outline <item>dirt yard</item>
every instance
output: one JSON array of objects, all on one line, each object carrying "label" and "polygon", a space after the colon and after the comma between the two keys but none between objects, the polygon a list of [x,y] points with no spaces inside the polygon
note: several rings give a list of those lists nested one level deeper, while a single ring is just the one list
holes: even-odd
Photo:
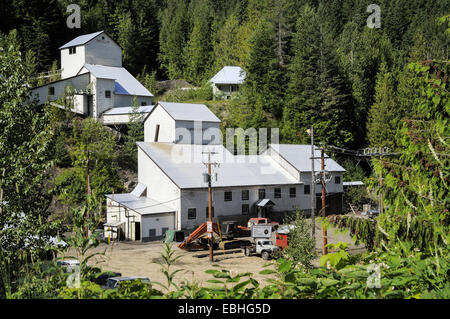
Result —
[{"label": "dirt yard", "polygon": [[[160,255],[163,251],[163,245],[162,241],[145,243],[135,242],[121,242],[109,245],[103,243],[94,250],[100,252],[106,251],[104,256],[97,256],[89,261],[90,266],[97,266],[105,270],[119,272],[124,276],[145,276],[149,278],[153,281],[165,283],[165,278],[159,265],[154,262],[162,260]],[[253,273],[253,278],[259,281],[263,287],[266,283],[266,279],[271,277],[267,275],[260,275],[259,273],[267,262],[258,256],[254,256],[246,257],[243,252],[235,253],[228,253],[224,255],[214,256],[214,263],[209,262],[209,257],[199,258],[194,256],[207,254],[208,250],[204,251],[188,252],[177,247],[176,243],[172,243],[175,252],[175,256],[181,256],[173,267],[173,270],[178,269],[183,269],[175,275],[174,281],[178,284],[185,280],[191,282],[195,281],[202,285],[210,285],[206,281],[213,278],[213,276],[204,272],[209,269],[221,269],[212,266],[214,264],[236,273],[250,272]],[[349,250],[352,254],[364,251],[364,247],[354,245],[352,240],[348,235],[336,234],[332,228],[328,233],[328,243],[335,243],[341,241],[349,243]],[[316,249],[319,256],[322,254],[322,230],[320,225],[316,225]],[[318,258],[313,263],[318,266]]]}]

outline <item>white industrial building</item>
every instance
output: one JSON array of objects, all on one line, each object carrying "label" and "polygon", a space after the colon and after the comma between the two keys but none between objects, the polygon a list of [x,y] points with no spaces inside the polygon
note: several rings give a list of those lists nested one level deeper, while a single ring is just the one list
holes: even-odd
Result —
[{"label": "white industrial building", "polygon": [[[207,183],[203,177],[207,170],[208,152],[212,152],[210,156],[211,161],[220,165],[214,165],[212,182],[213,192],[213,220],[236,220],[247,221],[250,217],[267,214],[272,217],[292,212],[298,209],[307,213],[311,211],[311,145],[299,145],[269,144],[268,149],[258,155],[234,155],[223,146],[219,120],[205,105],[196,104],[158,102],[150,112],[144,121],[145,137],[143,142],[138,142],[138,185],[131,194],[107,194],[107,227],[121,228],[127,239],[146,241],[163,237],[166,230],[178,230],[191,231],[208,219],[208,200]],[[342,209],[342,175],[345,170],[329,157],[325,162],[327,172],[332,176],[327,186],[327,210],[331,213],[340,213]],[[320,167],[320,160],[315,159],[315,167]],[[319,196],[321,191],[318,184],[316,191]],[[320,152],[316,151],[315,157],[320,156]],[[334,201],[328,202],[334,197]]]},{"label": "white industrial building", "polygon": [[238,92],[240,87],[243,83],[245,79],[246,75],[245,71],[241,67],[237,66],[225,66],[215,75],[211,78],[209,82],[211,83],[213,90],[213,97],[221,99],[228,99],[232,97],[236,92]]},{"label": "white industrial building", "polygon": [[73,93],[73,112],[101,120],[105,125],[124,124],[129,122],[129,116],[132,111],[133,100],[135,97],[139,107],[138,111],[144,115],[148,114],[152,107],[152,99],[153,95],[122,66],[122,48],[109,36],[103,30],[95,33],[80,36],[65,44],[59,48],[61,55],[61,79],[32,89],[31,94],[32,98],[36,98],[41,105],[48,101],[53,103],[62,98],[66,88],[70,87]]}]

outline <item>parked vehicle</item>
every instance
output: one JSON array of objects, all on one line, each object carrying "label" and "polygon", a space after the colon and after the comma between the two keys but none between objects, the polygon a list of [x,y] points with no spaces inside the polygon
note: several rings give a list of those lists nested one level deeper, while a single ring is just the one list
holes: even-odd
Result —
[{"label": "parked vehicle", "polygon": [[362,216],[375,217],[379,215],[380,213],[378,209],[371,209],[366,212],[362,212],[361,214]]},{"label": "parked vehicle", "polygon": [[259,255],[265,260],[269,260],[274,254],[275,253],[280,250],[280,248],[274,245],[272,241],[264,238],[265,239],[255,239],[255,244],[253,244],[249,246],[244,247],[244,252],[245,256],[249,256],[254,255],[254,254]]},{"label": "parked vehicle", "polygon": [[113,277],[108,279],[105,286],[102,287],[105,289],[117,289],[120,285],[122,282],[139,280],[143,283],[148,285],[151,289],[151,283],[149,278],[147,277],[132,276],[130,277]]},{"label": "parked vehicle", "polygon": [[279,223],[277,222],[271,221],[270,218],[267,218],[257,217],[255,218],[250,218],[248,222],[248,227],[250,230],[252,226],[255,225],[268,224],[272,225],[275,230],[279,225]]},{"label": "parked vehicle", "polygon": [[109,279],[112,278],[117,277],[121,277],[122,275],[121,273],[109,271],[105,271],[93,276],[92,281],[96,283],[101,286],[106,286]]}]

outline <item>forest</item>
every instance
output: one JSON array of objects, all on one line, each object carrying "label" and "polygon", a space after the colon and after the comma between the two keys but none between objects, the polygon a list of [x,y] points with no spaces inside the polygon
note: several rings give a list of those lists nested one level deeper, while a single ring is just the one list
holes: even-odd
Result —
[{"label": "forest", "polygon": [[[382,0],[377,2],[381,10],[381,28],[369,28],[365,23],[370,14],[366,10],[371,1],[339,0],[322,1],[296,0],[177,0],[77,1],[81,8],[81,28],[66,28],[67,6],[71,1],[54,0],[36,1],[7,0],[0,3],[2,15],[0,30],[5,33],[18,28],[23,50],[32,50],[36,57],[38,72],[50,70],[53,63],[59,63],[58,47],[79,35],[104,30],[122,46],[124,67],[150,87],[152,80],[183,79],[196,86],[202,86],[225,65],[239,65],[247,72],[247,80],[238,100],[227,106],[225,119],[227,127],[280,127],[282,143],[307,142],[305,128],[314,123],[318,141],[357,150],[370,145],[396,147],[393,136],[395,121],[408,113],[408,72],[405,67],[410,62],[432,59],[448,60],[449,42],[446,23],[438,20],[448,14],[449,0],[426,1]],[[150,91],[157,96],[154,85]]]},{"label": "forest", "polygon": [[[98,0],[80,0],[81,28],[68,29],[66,7],[74,1],[60,0],[1,0],[0,5],[0,210],[0,235],[2,242],[0,253],[0,297],[15,298],[390,298],[450,298],[448,263],[450,207],[449,185],[450,181],[448,141],[450,104],[448,97],[450,28],[450,0],[377,0],[381,10],[381,28],[369,28],[367,7],[374,0]],[[85,270],[82,290],[65,287],[65,276],[53,268],[43,272],[41,263],[45,238],[70,229],[76,235],[69,243],[85,255],[93,243],[82,235],[86,225],[98,221],[79,218],[88,211],[92,217],[103,208],[98,201],[105,194],[129,190],[125,180],[136,172],[136,141],[142,140],[142,127],[137,119],[130,124],[127,133],[115,132],[90,119],[81,120],[70,113],[30,103],[23,106],[28,97],[27,84],[34,83],[40,73],[60,68],[58,47],[78,36],[104,30],[122,47],[124,67],[141,81],[155,96],[154,102],[164,100],[205,103],[222,119],[222,127],[280,128],[280,143],[310,143],[307,129],[314,125],[315,141],[344,151],[328,152],[348,169],[343,180],[364,180],[370,188],[383,193],[384,205],[391,208],[374,223],[362,223],[346,217],[335,216],[325,222],[351,232],[356,240],[365,244],[369,252],[357,258],[350,257],[343,247],[335,247],[329,258],[331,266],[304,271],[288,256],[278,260],[274,271],[280,280],[262,289],[248,274],[232,275],[210,271],[212,277],[234,284],[233,288],[212,289],[196,287],[192,282],[171,291],[169,271],[167,289],[147,291],[141,286],[127,288],[108,295],[88,280],[90,273]],[[213,101],[208,80],[226,65],[241,66],[246,72],[246,79],[236,98],[224,101]],[[363,285],[368,277],[361,274],[374,261],[387,264],[382,289],[368,289]],[[350,154],[367,147],[387,147],[399,156],[360,163]],[[158,90],[157,81],[184,79],[198,89],[164,94]],[[86,168],[90,170],[92,194],[86,195]],[[384,183],[380,189],[374,171],[383,173]],[[352,199],[363,202],[367,194],[355,194]],[[32,269],[22,269],[24,259],[34,265]],[[86,165],[86,154],[90,154],[90,164]]]}]

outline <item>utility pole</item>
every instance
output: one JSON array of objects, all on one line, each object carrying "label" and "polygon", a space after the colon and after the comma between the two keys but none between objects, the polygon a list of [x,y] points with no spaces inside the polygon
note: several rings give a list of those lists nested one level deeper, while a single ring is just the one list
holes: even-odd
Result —
[{"label": "utility pole", "polygon": [[314,134],[313,125],[308,133],[309,133],[311,137],[311,171],[312,169],[311,178],[311,209],[312,229],[312,235],[314,238],[315,234],[315,206],[316,202],[315,183],[315,177],[314,156]]},{"label": "utility pole", "polygon": [[[325,161],[324,153],[324,149],[322,145],[321,147],[321,172],[322,192],[322,217],[325,218],[326,216],[326,212],[325,205],[326,207],[325,192],[325,168],[324,159]],[[322,225],[323,239],[323,255],[327,255],[327,247],[326,249],[327,241],[327,232],[326,228]]]},{"label": "utility pole", "polygon": [[211,183],[212,179],[211,172],[211,165],[217,165],[217,163],[211,163],[211,154],[216,154],[216,152],[215,152],[207,151],[209,152],[204,152],[201,154],[208,154],[208,162],[203,164],[207,165],[208,171],[207,175],[208,187],[208,204],[209,220],[209,224],[211,228],[210,233],[208,230],[208,235],[209,255],[209,261],[213,263],[213,245],[212,241],[213,237],[212,220],[212,187]]}]

